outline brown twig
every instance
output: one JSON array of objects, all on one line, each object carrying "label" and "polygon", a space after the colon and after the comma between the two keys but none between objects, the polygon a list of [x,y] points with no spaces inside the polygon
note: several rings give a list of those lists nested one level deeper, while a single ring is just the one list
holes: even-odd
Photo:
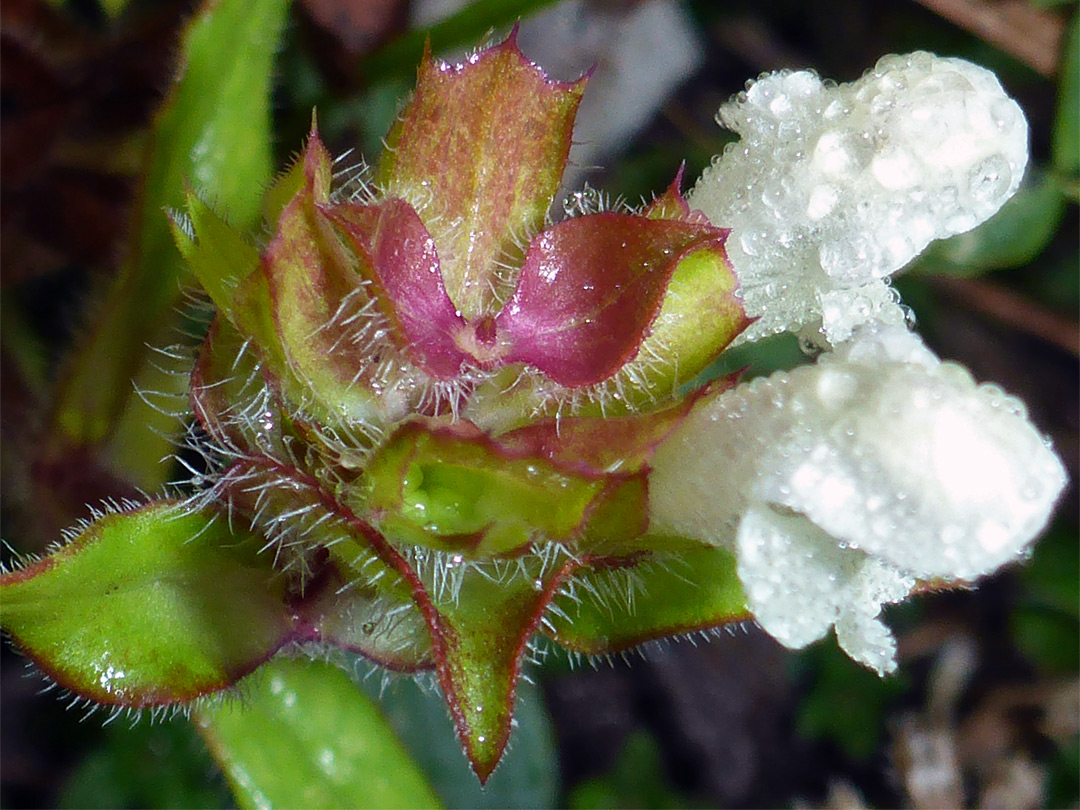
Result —
[{"label": "brown twig", "polygon": [[1076,321],[1060,315],[1003,287],[978,279],[954,278],[940,276],[933,279],[933,286],[955,300],[962,301],[972,309],[1019,331],[1039,338],[1059,347],[1074,356],[1080,357],[1080,326]]},{"label": "brown twig", "polygon": [[1062,17],[1037,7],[1024,0],[916,0],[932,11],[1005,51],[1047,78],[1053,78],[1058,71],[1060,47],[1066,24]]}]

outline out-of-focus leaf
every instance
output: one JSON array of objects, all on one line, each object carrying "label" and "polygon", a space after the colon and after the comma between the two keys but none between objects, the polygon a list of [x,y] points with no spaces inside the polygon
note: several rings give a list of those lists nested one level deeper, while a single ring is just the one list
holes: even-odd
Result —
[{"label": "out-of-focus leaf", "polygon": [[422,690],[415,681],[403,679],[380,691],[375,678],[367,691],[374,697],[382,690],[379,701],[386,716],[447,807],[456,810],[472,808],[541,808],[557,806],[559,768],[552,724],[544,706],[540,689],[525,681],[519,683],[514,717],[515,725],[511,744],[495,772],[483,787],[479,785],[465,757],[441,696],[434,692]]},{"label": "out-of-focus leaf", "polygon": [[1080,549],[1075,530],[1062,525],[1066,521],[1060,521],[1035,547],[1032,559],[1018,571],[1024,589],[1010,617],[1010,631],[1015,642],[1028,658],[1045,672],[1064,675],[1075,671],[1080,652],[1080,605],[1077,601],[1076,588],[1077,572],[1080,568]]},{"label": "out-of-focus leaf", "polygon": [[193,720],[225,773],[241,808],[295,807],[300,808],[424,808],[441,806],[438,798],[377,707],[341,670],[326,664],[282,659],[268,665],[250,681],[243,700],[200,711]]},{"label": "out-of-focus leaf", "polygon": [[[179,78],[157,118],[127,258],[109,291],[84,343],[70,361],[61,382],[53,422],[60,437],[76,445],[95,445],[110,437],[114,447],[137,447],[156,461],[165,451],[169,439],[147,439],[147,425],[172,433],[178,428],[175,421],[139,404],[130,383],[149,356],[145,346],[163,322],[168,322],[179,298],[184,268],[173,243],[163,209],[181,205],[184,180],[192,182],[238,226],[252,225],[257,219],[262,191],[271,173],[269,97],[273,61],[289,0],[222,0],[208,4],[195,15],[182,40]],[[163,472],[137,481],[144,486],[159,485]],[[123,422],[132,432],[116,426],[126,408]]]},{"label": "out-of-focus leaf", "polygon": [[609,774],[590,779],[575,786],[569,795],[568,806],[573,810],[596,810],[620,808],[663,808],[673,810],[694,805],[672,787],[663,770],[659,747],[654,738],[644,732],[636,732],[628,737]]},{"label": "out-of-focus leaf", "polygon": [[1074,13],[1072,22],[1066,34],[1064,42],[1064,53],[1060,70],[1061,77],[1058,90],[1058,106],[1052,133],[1052,161],[1055,169],[1069,177],[1076,178],[1080,170],[1080,98],[1080,13]]},{"label": "out-of-focus leaf", "polygon": [[1027,181],[996,215],[977,228],[934,244],[919,261],[919,265],[928,271],[960,276],[975,276],[988,271],[1024,266],[1044,250],[1053,238],[1064,215],[1066,204],[1059,181],[1052,175],[1032,169]]},{"label": "out-of-focus leaf", "polygon": [[1051,765],[1044,807],[1075,807],[1080,801],[1080,741],[1075,737],[1058,749]]},{"label": "out-of-focus leaf", "polygon": [[372,83],[388,78],[411,75],[428,42],[439,52],[472,45],[490,31],[502,28],[551,4],[555,0],[474,0],[455,13],[429,28],[412,31],[390,42],[364,58],[360,65],[360,73],[365,80]]},{"label": "out-of-focus leaf", "polygon": [[180,807],[225,809],[232,806],[228,786],[213,764],[202,741],[185,719],[175,718],[163,723],[143,721],[133,727],[126,723],[115,723],[109,727],[104,742],[84,759],[66,781],[58,802],[60,808],[82,809],[131,807],[168,809]]},{"label": "out-of-focus leaf", "polygon": [[677,554],[643,560],[630,569],[583,570],[574,576],[571,586],[593,596],[588,599],[575,599],[568,596],[557,597],[543,631],[562,646],[579,653],[596,654],[621,651],[649,640],[706,629],[749,618],[744,594],[736,572],[734,555],[721,548],[691,547]]},{"label": "out-of-focus leaf", "polygon": [[799,654],[806,666],[806,676],[811,682],[807,696],[801,702],[796,719],[796,728],[801,737],[833,740],[853,759],[865,759],[875,751],[886,727],[885,716],[892,700],[902,694],[907,687],[903,674],[886,679],[879,678],[876,674],[852,661],[835,644],[819,644]]},{"label": "out-of-focus leaf", "polygon": [[177,703],[228,687],[266,660],[285,640],[293,619],[284,602],[284,582],[270,570],[268,557],[259,555],[262,539],[239,531],[233,534],[223,516],[180,509],[175,502],[162,501],[128,512],[102,516],[56,552],[23,568],[0,575],[1,626],[48,676],[78,695],[106,705],[140,707]]}]

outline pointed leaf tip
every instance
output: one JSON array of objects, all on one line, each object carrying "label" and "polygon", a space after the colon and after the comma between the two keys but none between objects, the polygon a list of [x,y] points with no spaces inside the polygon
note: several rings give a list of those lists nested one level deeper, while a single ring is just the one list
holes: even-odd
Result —
[{"label": "pointed leaf tip", "polygon": [[[541,69],[525,58],[511,37],[500,44],[482,51],[458,66],[437,62],[428,53],[421,64],[416,92],[385,140],[387,144],[376,174],[380,187],[411,202],[430,231],[447,234],[437,240],[447,292],[457,308],[469,319],[488,314],[495,308],[500,284],[499,263],[520,261],[519,240],[538,231],[560,182],[569,151],[573,122],[584,88],[583,80],[568,84],[548,80]],[[448,233],[445,224],[452,222],[456,225]]]},{"label": "pointed leaf tip", "polygon": [[284,602],[284,580],[274,574],[268,560],[258,555],[263,540],[241,530],[234,533],[217,513],[185,511],[177,502],[162,501],[128,512],[107,514],[90,524],[79,536],[49,556],[25,568],[0,576],[0,594],[3,600],[2,625],[27,655],[58,683],[78,695],[106,705],[137,707],[176,704],[228,687],[269,658],[286,640],[292,621]]}]

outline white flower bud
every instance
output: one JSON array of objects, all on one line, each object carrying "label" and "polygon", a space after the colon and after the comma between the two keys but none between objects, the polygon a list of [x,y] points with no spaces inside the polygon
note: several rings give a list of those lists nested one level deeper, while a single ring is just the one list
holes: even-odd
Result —
[{"label": "white flower bud", "polygon": [[887,56],[857,82],[831,86],[809,71],[766,74],[719,111],[719,123],[742,136],[701,177],[688,199],[717,225],[732,229],[727,251],[740,280],[748,315],[759,318],[740,338],[752,340],[773,333],[817,324],[832,344],[843,341],[861,322],[903,323],[903,313],[885,279],[909,262],[932,241],[969,230],[993,215],[1018,188],[1027,162],[1027,125],[1019,106],[1006,95],[993,73],[965,61],[921,52],[903,56]]},{"label": "white flower bud", "polygon": [[894,666],[893,641],[876,617],[882,605],[904,598],[917,579],[969,580],[991,572],[1020,555],[1046,524],[1065,482],[1065,469],[1028,420],[1020,403],[993,386],[977,385],[962,366],[940,362],[914,335],[899,327],[862,328],[852,341],[812,365],[776,374],[702,401],[655,455],[649,484],[652,528],[734,548],[752,612],[769,632],[788,646],[802,646],[836,626],[841,645],[856,659],[884,673]]}]

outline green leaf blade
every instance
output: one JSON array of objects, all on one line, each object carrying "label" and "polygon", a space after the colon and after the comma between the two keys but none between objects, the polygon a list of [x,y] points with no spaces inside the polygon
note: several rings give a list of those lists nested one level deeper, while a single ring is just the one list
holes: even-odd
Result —
[{"label": "green leaf blade", "polygon": [[[289,4],[288,0],[222,0],[205,3],[188,27],[181,42],[178,78],[156,119],[126,261],[112,283],[78,353],[71,357],[62,378],[51,420],[58,438],[76,446],[105,444],[109,453],[120,457],[139,485],[149,488],[163,483],[165,466],[156,464],[169,440],[146,438],[148,424],[169,435],[180,427],[173,418],[159,415],[137,397],[130,380],[143,378],[150,359],[146,344],[161,345],[160,325],[170,323],[183,286],[185,270],[173,240],[165,210],[182,207],[185,182],[191,182],[239,228],[256,224],[263,190],[272,175],[270,132],[270,94],[272,67]],[[150,463],[132,464],[132,453],[152,458]]]},{"label": "green leaf blade", "polygon": [[104,515],[70,543],[40,561],[0,577],[3,606],[0,624],[35,662],[58,683],[81,696],[108,705],[139,707],[178,703],[228,687],[269,658],[287,639],[293,621],[286,607],[284,583],[257,554],[263,541],[252,534],[233,533],[222,516],[181,509],[176,502],[157,502],[134,511]]},{"label": "green leaf blade", "polygon": [[588,655],[618,652],[648,641],[678,634],[710,629],[750,618],[742,588],[737,575],[734,554],[724,549],[700,546],[693,546],[677,553],[654,558],[645,557],[631,568],[581,569],[570,582],[575,591],[603,598],[571,598],[564,594],[556,598],[544,625],[544,632],[558,644],[570,650]]},{"label": "green leaf blade", "polygon": [[282,659],[270,664],[252,681],[244,704],[231,703],[200,712],[195,723],[225,772],[241,808],[298,807],[321,808],[425,808],[441,806],[439,800],[378,709],[342,671],[327,665]]}]

